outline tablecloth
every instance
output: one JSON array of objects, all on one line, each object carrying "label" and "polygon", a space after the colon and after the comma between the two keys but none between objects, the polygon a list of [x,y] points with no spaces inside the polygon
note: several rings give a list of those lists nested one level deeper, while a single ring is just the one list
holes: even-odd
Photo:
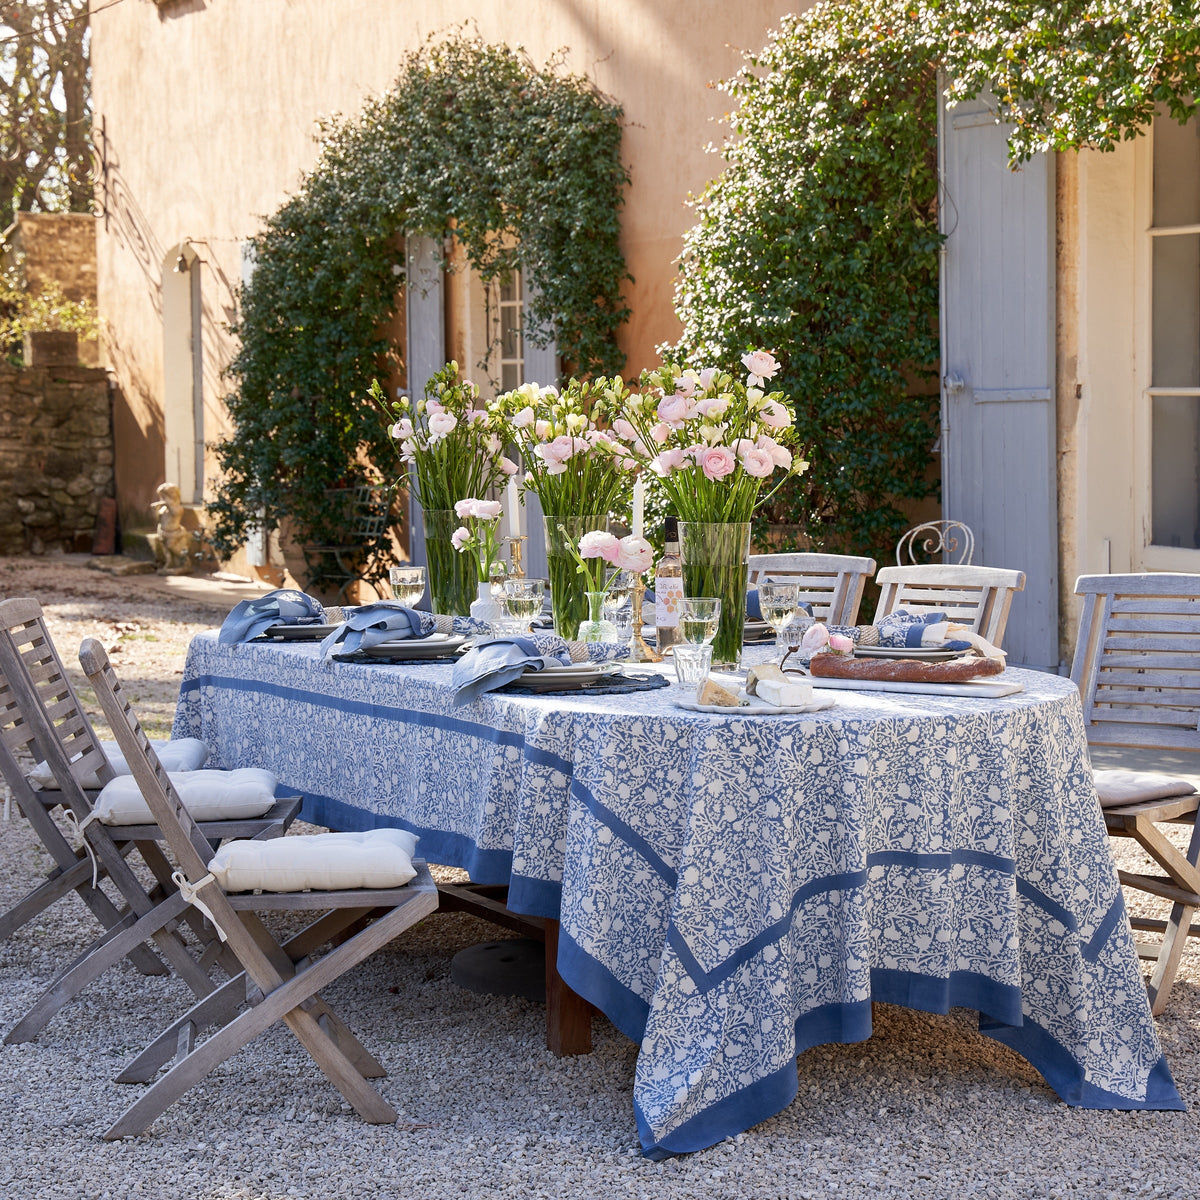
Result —
[{"label": "tablecloth", "polygon": [[306,796],[305,817],[341,830],[393,825],[418,832],[426,859],[466,867],[477,882],[507,883],[513,910],[560,919],[559,973],[640,1045],[633,1099],[644,1151],[652,1158],[702,1148],[782,1110],[797,1094],[796,1054],[811,1045],[869,1037],[872,999],[937,1012],[961,1005],[979,1010],[981,1030],[1026,1056],[1065,1101],[1088,1108],[1183,1108],[1158,1042],[1090,774],[1077,691],[1067,679],[1015,670],[1026,691],[1003,699],[839,692],[833,708],[814,714],[755,718],[688,713],[673,706],[674,689],[608,698],[521,697],[492,694],[455,709],[446,664],[322,664],[305,644],[221,646],[205,633],[190,646],[173,734],[203,738],[220,767],[264,765]]}]

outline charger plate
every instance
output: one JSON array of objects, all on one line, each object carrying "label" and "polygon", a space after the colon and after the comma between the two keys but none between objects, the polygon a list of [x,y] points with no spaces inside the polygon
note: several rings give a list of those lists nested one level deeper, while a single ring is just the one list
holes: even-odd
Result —
[{"label": "charger plate", "polygon": [[322,640],[340,626],[332,624],[277,624],[266,629],[257,640],[271,639],[289,641]]},{"label": "charger plate", "polygon": [[835,700],[833,696],[817,696],[811,703],[800,706],[777,706],[761,703],[751,699],[751,704],[734,707],[701,704],[693,700],[677,698],[673,701],[677,707],[688,711],[727,716],[758,716],[797,715],[819,711],[833,707]]},{"label": "charger plate", "polygon": [[436,633],[421,639],[399,639],[360,649],[357,653],[367,658],[381,658],[393,661],[418,661],[424,659],[447,657],[455,653],[468,639],[465,635],[442,633]]}]

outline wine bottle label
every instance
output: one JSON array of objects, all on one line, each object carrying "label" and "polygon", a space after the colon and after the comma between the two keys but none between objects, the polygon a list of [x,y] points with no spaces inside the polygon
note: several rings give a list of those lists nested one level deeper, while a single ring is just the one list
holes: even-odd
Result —
[{"label": "wine bottle label", "polygon": [[660,577],[655,578],[655,623],[658,628],[674,628],[678,626],[679,616],[679,602],[683,597],[683,581],[681,577]]}]

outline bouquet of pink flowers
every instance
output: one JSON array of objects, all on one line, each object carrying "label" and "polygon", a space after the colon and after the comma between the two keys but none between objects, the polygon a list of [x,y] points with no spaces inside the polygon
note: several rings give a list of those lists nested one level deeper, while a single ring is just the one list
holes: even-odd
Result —
[{"label": "bouquet of pink flowers", "polygon": [[489,582],[495,565],[503,569],[497,558],[496,536],[503,505],[498,501],[481,500],[469,497],[456,502],[454,506],[455,515],[464,523],[451,535],[451,544],[458,553],[472,552],[476,562],[479,582]]}]

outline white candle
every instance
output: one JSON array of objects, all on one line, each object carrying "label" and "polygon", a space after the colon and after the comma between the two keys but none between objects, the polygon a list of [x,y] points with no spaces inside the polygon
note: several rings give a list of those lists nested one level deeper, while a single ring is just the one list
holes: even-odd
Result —
[{"label": "white candle", "polygon": [[640,477],[634,482],[632,505],[632,534],[639,538],[644,536],[644,483]]},{"label": "white candle", "polygon": [[516,475],[509,476],[507,487],[507,509],[509,521],[509,537],[522,537],[522,528],[521,509],[518,491],[518,485]]}]

